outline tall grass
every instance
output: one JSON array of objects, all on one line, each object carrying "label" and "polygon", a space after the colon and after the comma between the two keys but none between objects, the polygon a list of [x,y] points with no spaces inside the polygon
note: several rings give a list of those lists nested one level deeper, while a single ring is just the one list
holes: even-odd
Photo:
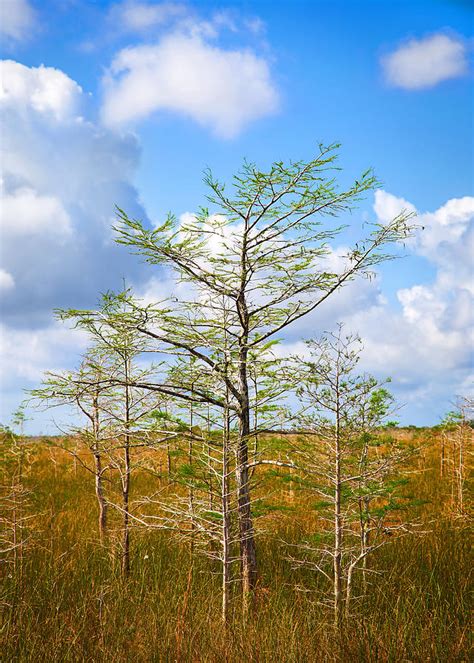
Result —
[{"label": "tall grass", "polygon": [[[28,662],[112,662],[195,661],[200,663],[223,661],[291,662],[312,661],[342,662],[469,661],[469,536],[464,522],[449,518],[449,489],[439,478],[437,453],[433,445],[426,450],[410,490],[426,502],[419,508],[426,533],[415,537],[403,537],[379,550],[370,565],[374,572],[368,593],[362,597],[362,588],[355,586],[356,601],[351,619],[341,634],[333,632],[332,617],[320,602],[321,579],[307,570],[294,570],[286,558],[286,543],[297,543],[304,528],[311,528],[313,522],[295,496],[296,511],[291,517],[275,514],[268,516],[259,543],[260,579],[254,609],[244,624],[237,595],[232,603],[233,617],[226,633],[220,621],[219,577],[210,560],[195,558],[191,564],[189,549],[175,542],[163,531],[132,531],[132,574],[127,581],[122,580],[113,553],[114,531],[109,546],[98,545],[96,508],[91,477],[79,466],[75,468],[66,453],[57,450],[47,454],[39,443],[31,453],[32,463],[24,481],[32,492],[29,509],[35,516],[30,523],[30,538],[17,571],[4,563],[0,660]],[[142,474],[136,489],[143,493],[157,480]]]}]

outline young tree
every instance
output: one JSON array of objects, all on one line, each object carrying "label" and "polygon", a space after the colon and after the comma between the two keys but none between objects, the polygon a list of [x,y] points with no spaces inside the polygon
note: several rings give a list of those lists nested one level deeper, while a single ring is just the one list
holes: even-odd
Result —
[{"label": "young tree", "polygon": [[46,372],[41,387],[31,391],[32,400],[40,406],[72,408],[81,418],[79,425],[70,425],[67,430],[67,437],[76,439],[89,453],[92,459],[91,466],[76,449],[72,449],[67,444],[61,447],[74,456],[75,461],[94,476],[95,491],[98,508],[98,526],[100,541],[103,545],[107,534],[107,522],[108,504],[104,482],[105,475],[110,468],[108,454],[113,445],[112,433],[105,416],[108,393],[110,386],[105,381],[114,371],[107,354],[102,351],[97,346],[86,353],[78,370],[58,373]]},{"label": "young tree", "polygon": [[212,430],[204,429],[191,431],[186,427],[181,436],[190,443],[183,462],[178,464],[173,473],[173,490],[163,495],[159,492],[135,503],[142,511],[134,518],[138,523],[148,528],[162,529],[172,533],[180,540],[190,544],[191,568],[194,562],[194,555],[202,555],[219,564],[221,581],[221,615],[224,626],[228,623],[231,585],[234,575],[231,568],[240,559],[234,548],[240,539],[233,534],[232,520],[237,508],[235,481],[235,466],[231,449],[230,418],[224,409],[222,421],[212,417]]},{"label": "young tree", "polygon": [[148,350],[146,339],[127,324],[128,303],[132,296],[130,289],[126,288],[116,295],[108,293],[102,296],[102,305],[98,316],[75,310],[59,311],[60,319],[72,321],[77,327],[86,331],[107,356],[111,366],[110,372],[99,381],[100,388],[105,388],[107,397],[103,409],[106,419],[109,435],[113,435],[115,442],[108,455],[110,465],[118,472],[121,491],[121,504],[116,506],[122,515],[121,569],[124,577],[128,577],[130,570],[130,496],[132,471],[137,464],[132,457],[139,449],[154,447],[165,444],[177,434],[166,426],[167,417],[156,417],[157,412],[166,412],[167,400],[163,394],[154,392],[144,387],[158,370],[157,366],[147,364],[143,367],[138,364]]},{"label": "young tree", "polygon": [[[456,409],[448,413],[442,422],[442,446],[441,469],[447,463],[451,470],[449,475],[451,482],[451,500],[453,511],[457,516],[463,517],[467,514],[466,493],[467,468],[469,464],[469,456],[472,456],[472,450],[473,430],[472,426],[474,407],[474,399],[467,397],[459,397],[456,403]],[[450,456],[446,456],[446,446],[450,447]]]},{"label": "young tree", "polygon": [[21,581],[23,566],[23,551],[29,539],[29,525],[33,516],[28,512],[30,507],[30,491],[24,486],[25,464],[25,459],[28,460],[28,452],[25,448],[24,431],[24,425],[26,418],[24,404],[14,412],[11,426],[0,426],[0,493],[1,497],[0,524],[0,555],[3,563],[11,564],[13,571]]},{"label": "young tree", "polygon": [[[357,373],[361,344],[357,336],[344,336],[340,325],[337,334],[326,334],[320,341],[308,341],[311,356],[309,360],[296,359],[295,367],[302,382],[298,394],[304,407],[300,422],[306,433],[295,446],[295,456],[302,473],[302,485],[320,498],[315,506],[324,522],[331,523],[331,527],[315,535],[315,541],[304,544],[305,557],[295,562],[310,566],[332,581],[332,603],[335,626],[340,627],[344,613],[349,614],[353,573],[361,567],[365,580],[367,556],[385,544],[395,532],[408,532],[408,526],[396,515],[404,500],[396,492],[403,483],[395,473],[396,466],[411,452],[399,446],[391,436],[381,434],[381,428],[392,406],[392,398],[385,388],[385,382],[380,382],[373,377]],[[332,572],[328,568],[328,560],[332,561]]]},{"label": "young tree", "polygon": [[[91,469],[75,451],[71,451],[84,467],[93,473],[99,509],[99,530],[102,541],[107,527],[107,507],[112,504],[121,513],[122,527],[120,554],[122,575],[128,577],[130,570],[130,496],[132,471],[138,464],[137,451],[163,444],[176,436],[175,432],[166,428],[166,418],[155,416],[166,407],[164,396],[134,385],[148,382],[157,368],[152,365],[139,366],[139,360],[147,350],[144,339],[133,334],[131,329],[120,322],[126,313],[126,303],[131,291],[125,290],[116,296],[104,295],[98,316],[90,316],[80,311],[71,310],[58,312],[61,319],[71,321],[90,336],[93,345],[78,371],[59,374],[47,374],[42,388],[31,392],[35,399],[48,405],[74,405],[87,421],[85,426],[75,427],[70,431],[82,440],[93,457],[94,465]],[[119,478],[121,498],[119,506],[106,499],[104,488],[104,473],[109,470],[115,470]],[[104,322],[108,318],[114,318],[114,327]]]},{"label": "young tree", "polygon": [[[201,375],[202,369],[194,356],[176,357],[175,363],[169,368],[167,380],[169,385],[194,384],[199,381],[201,391],[205,388],[224,404],[222,408],[176,398],[171,404],[173,421],[178,424],[181,438],[176,447],[182,451],[171,476],[173,489],[163,496],[161,492],[144,500],[145,510],[137,520],[148,527],[162,528],[172,532],[180,539],[190,543],[191,573],[195,554],[203,555],[219,563],[221,579],[222,622],[226,627],[229,616],[230,590],[233,579],[232,566],[241,559],[234,549],[240,539],[234,535],[233,518],[237,511],[237,494],[235,484],[236,463],[234,458],[232,433],[235,417],[230,408],[230,395],[227,385],[209,374],[205,384]],[[226,374],[230,367],[227,331],[224,323],[221,346],[215,348],[215,355],[223,353],[223,369]],[[151,504],[154,509],[153,513],[149,512]]]}]

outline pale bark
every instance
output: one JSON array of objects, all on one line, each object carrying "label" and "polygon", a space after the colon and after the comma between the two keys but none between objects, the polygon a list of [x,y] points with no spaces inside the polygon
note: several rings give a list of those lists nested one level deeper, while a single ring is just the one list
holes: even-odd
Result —
[{"label": "pale bark", "polygon": [[440,477],[443,477],[444,475],[445,458],[446,436],[444,432],[441,435],[441,444],[440,465]]},{"label": "pale bark", "polygon": [[230,515],[229,492],[230,487],[229,483],[229,464],[230,442],[229,417],[228,409],[226,408],[224,415],[223,449],[222,468],[222,478],[221,482],[222,500],[222,620],[225,626],[228,621],[230,577],[230,534],[231,520]]},{"label": "pale bark", "polygon": [[93,419],[93,447],[95,482],[95,489],[99,512],[98,519],[98,523],[100,542],[104,543],[107,531],[107,502],[105,498],[103,483],[103,475],[102,458],[99,439],[100,433],[100,415],[98,398],[100,397],[96,389],[92,403],[93,409],[92,415]]},{"label": "pale bark", "polygon": [[238,494],[238,511],[240,542],[243,606],[244,615],[248,612],[251,594],[256,585],[257,575],[257,560],[251,506],[248,448],[251,431],[250,421],[251,413],[248,377],[248,351],[249,317],[245,292],[247,277],[247,241],[248,223],[247,219],[243,241],[241,257],[240,292],[237,301],[237,308],[241,329],[239,340],[238,372],[239,404],[238,416],[239,422],[239,435],[237,451],[237,461],[236,474]]},{"label": "pale bark", "polygon": [[465,425],[464,422],[459,426],[458,435],[458,462],[457,473],[458,513],[463,516],[464,510],[464,475],[465,471],[464,464],[464,436]]},{"label": "pale bark", "polygon": [[[191,481],[188,490],[189,511],[191,516],[191,527],[190,550],[191,558],[193,557],[194,551],[194,532],[195,528],[194,517],[194,489]],[[194,407],[192,403],[190,405],[190,433],[188,444],[188,463],[191,468],[193,464],[193,438],[194,416]],[[168,457],[169,455],[169,444],[168,446]]]},{"label": "pale bark", "polygon": [[107,532],[107,500],[106,502],[103,486],[103,472],[101,455],[98,451],[94,453],[95,467],[95,489],[99,510],[98,523],[100,540],[103,545]]},{"label": "pale bark", "polygon": [[122,503],[123,511],[122,554],[122,573],[124,577],[128,577],[130,572],[130,528],[129,505],[130,484],[131,470],[130,447],[130,416],[131,418],[130,387],[128,386],[129,376],[129,359],[125,358],[125,421],[124,450],[124,466],[122,476]]},{"label": "pale bark", "polygon": [[342,526],[341,503],[341,452],[339,422],[339,408],[336,412],[335,445],[335,455],[334,478],[335,485],[334,508],[334,606],[334,623],[336,628],[339,628],[341,624],[342,613],[341,609],[342,595]]},{"label": "pale bark", "polygon": [[345,619],[347,620],[350,615],[350,606],[352,587],[352,579],[353,573],[355,566],[355,562],[349,565],[347,572],[346,582],[345,613]]}]

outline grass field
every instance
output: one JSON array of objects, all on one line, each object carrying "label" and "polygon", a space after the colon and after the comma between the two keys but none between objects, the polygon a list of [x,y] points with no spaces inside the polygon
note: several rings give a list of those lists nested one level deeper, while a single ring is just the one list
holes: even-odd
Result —
[{"label": "grass field", "polygon": [[[112,515],[110,540],[103,547],[98,543],[96,506],[92,477],[63,450],[46,447],[38,441],[25,441],[30,459],[24,464],[23,485],[31,492],[21,514],[34,516],[26,522],[28,540],[14,566],[10,554],[3,565],[2,618],[0,657],[2,661],[97,662],[193,661],[198,662],[238,661],[285,662],[316,661],[361,662],[472,661],[469,645],[469,579],[471,563],[467,521],[452,514],[450,474],[440,477],[438,433],[429,430],[403,433],[408,440],[415,435],[423,444],[423,453],[412,462],[410,490],[425,503],[417,509],[425,534],[398,538],[375,553],[370,565],[375,572],[365,597],[356,584],[353,614],[341,633],[335,633],[330,614],[319,601],[322,579],[308,570],[293,569],[287,558],[287,544],[296,542],[315,525],[297,494],[293,495],[272,476],[267,479],[279,501],[290,500],[295,510],[290,513],[273,511],[258,522],[259,584],[254,606],[246,621],[242,620],[236,586],[231,623],[225,632],[220,619],[219,575],[211,560],[196,557],[191,565],[189,548],[164,532],[132,529],[132,566],[130,579],[122,580],[114,554],[114,519]],[[132,492],[136,495],[154,491],[159,480],[144,474],[137,475]]]}]

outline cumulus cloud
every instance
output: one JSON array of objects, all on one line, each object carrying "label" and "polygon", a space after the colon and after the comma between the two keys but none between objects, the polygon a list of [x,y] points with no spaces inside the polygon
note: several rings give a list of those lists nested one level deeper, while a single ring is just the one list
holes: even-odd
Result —
[{"label": "cumulus cloud", "polygon": [[122,274],[137,275],[142,266],[112,241],[110,227],[116,203],[140,217],[145,217],[131,180],[140,155],[136,141],[132,136],[119,136],[92,123],[84,117],[88,98],[75,81],[59,70],[47,67],[28,67],[13,61],[1,62],[2,84],[0,103],[3,119],[1,150],[3,177],[1,185],[1,268],[14,280],[15,288],[3,288],[2,313],[4,323],[14,327],[22,326],[37,327],[48,324],[54,307],[94,306],[99,291],[121,287]]},{"label": "cumulus cloud", "polygon": [[[474,284],[472,262],[474,251],[474,197],[450,199],[435,212],[419,212],[417,221],[423,226],[409,248],[416,254],[428,259],[436,271],[433,281],[401,289],[396,294],[401,307],[400,313],[377,305],[362,313],[358,312],[351,323],[359,329],[367,340],[366,360],[371,368],[380,371],[384,368],[398,380],[399,389],[405,386],[404,398],[421,411],[425,407],[433,407],[433,402],[442,400],[448,408],[447,391],[451,388],[451,398],[466,388],[471,370],[474,312]],[[374,207],[383,220],[387,208],[392,210],[398,206],[407,208],[407,201],[379,191]],[[426,412],[425,419],[436,413]]]},{"label": "cumulus cloud", "polygon": [[374,210],[378,219],[385,224],[390,222],[394,218],[404,211],[412,213],[417,211],[416,210],[415,206],[401,197],[397,197],[383,190],[376,190],[375,195]]},{"label": "cumulus cloud", "polygon": [[188,117],[222,137],[227,138],[235,136],[247,125],[253,121],[275,112],[278,106],[278,95],[272,80],[268,62],[249,50],[225,50],[206,41],[203,35],[175,32],[166,36],[156,44],[125,48],[116,55],[104,81],[103,121],[108,126],[116,127],[140,120],[160,111],[173,111]]},{"label": "cumulus cloud", "polygon": [[[417,235],[417,251],[424,256],[443,264],[445,268],[449,268],[445,255],[446,251],[450,252],[453,248],[460,249],[469,247],[469,241],[473,242],[471,237],[466,237],[466,233],[472,226],[471,222],[474,215],[474,197],[465,196],[465,197],[450,200],[433,213],[427,212],[420,215],[420,220],[425,230]],[[464,259],[464,263],[470,262]],[[464,237],[465,241],[460,241]]]},{"label": "cumulus cloud", "polygon": [[382,64],[387,81],[394,86],[410,90],[415,90],[432,87],[444,81],[464,75],[468,70],[466,46],[462,40],[445,34],[436,34],[420,39],[413,39],[401,45],[393,52],[382,58]]},{"label": "cumulus cloud", "polygon": [[[88,341],[84,332],[67,328],[66,326],[58,323],[53,323],[37,329],[16,329],[0,323],[0,354],[2,358],[0,365],[0,383],[2,390],[2,397],[0,401],[0,423],[8,423],[11,414],[27,396],[25,390],[37,387],[42,377],[46,371],[58,372],[71,364],[71,357],[77,358],[80,352],[86,349]],[[58,429],[51,423],[51,413],[35,412],[31,430],[36,433],[41,429],[56,434]]]},{"label": "cumulus cloud", "polygon": [[[127,250],[113,243],[110,229],[116,203],[137,217],[147,218],[132,182],[140,150],[134,136],[119,136],[87,119],[88,96],[77,83],[60,70],[48,67],[28,67],[13,61],[0,62],[2,83],[0,97],[2,120],[1,160],[3,177],[1,182],[0,283],[2,326],[0,330],[1,372],[1,421],[5,422],[24,397],[21,389],[35,386],[44,370],[64,368],[75,362],[84,346],[84,338],[52,321],[52,309],[57,308],[87,308],[96,306],[98,293],[122,287],[122,276],[141,282],[143,267]],[[41,420],[35,416],[36,431]]]},{"label": "cumulus cloud", "polygon": [[13,110],[23,114],[30,109],[40,114],[51,114],[55,120],[65,120],[77,114],[82,95],[82,90],[80,86],[61,71],[55,68],[42,66],[30,68],[12,60],[3,60],[1,65],[0,102],[4,108]]},{"label": "cumulus cloud", "polygon": [[28,38],[35,23],[35,13],[28,0],[3,0],[0,4],[0,34],[4,36],[7,40],[14,41],[22,41]]},{"label": "cumulus cloud", "polygon": [[62,324],[53,323],[47,326],[35,330],[13,329],[4,325],[0,325],[0,350],[3,357],[0,370],[0,381],[3,386],[13,385],[20,379],[25,383],[34,384],[40,381],[44,372],[49,370],[54,371],[61,370],[64,365],[70,363],[71,353],[77,355],[78,351],[83,350],[87,347],[87,337],[85,333],[80,331],[71,329]]},{"label": "cumulus cloud", "polygon": [[[385,223],[391,218],[404,210],[417,213],[417,225],[421,226],[422,231],[417,233],[411,242],[414,251],[449,270],[453,265],[446,258],[446,252],[450,253],[454,250],[458,252],[471,249],[472,220],[474,216],[474,197],[468,196],[452,199],[448,201],[434,212],[420,212],[416,210],[415,206],[401,197],[396,196],[380,189],[375,194],[374,210],[379,220]],[[469,257],[466,253],[461,263],[470,264]],[[456,269],[460,268],[459,259],[456,265]]]},{"label": "cumulus cloud", "polygon": [[[399,308],[386,300],[381,274],[373,281],[357,280],[338,292],[312,314],[300,322],[277,351],[282,356],[291,353],[305,353],[307,349],[300,339],[317,337],[325,331],[333,331],[337,321],[345,322],[346,330],[361,334],[364,344],[361,368],[382,377],[393,377],[392,388],[400,402],[407,405],[399,415],[404,422],[433,423],[450,407],[450,400],[458,394],[472,393],[472,353],[474,310],[474,276],[472,262],[474,251],[474,197],[465,197],[450,200],[433,212],[418,212],[417,222],[424,227],[407,246],[407,261],[428,260],[435,274],[432,279],[422,283],[417,282],[396,292]],[[415,206],[407,200],[384,191],[375,193],[374,210],[379,221],[386,222],[403,210],[416,211]],[[335,259],[344,253],[342,249],[334,252]]]},{"label": "cumulus cloud", "polygon": [[66,236],[72,233],[71,219],[63,207],[61,201],[51,196],[41,196],[33,189],[26,187],[20,187],[11,194],[3,195],[0,211],[0,221],[3,237],[18,236],[30,236],[34,234],[42,235],[47,233],[59,236]]}]

